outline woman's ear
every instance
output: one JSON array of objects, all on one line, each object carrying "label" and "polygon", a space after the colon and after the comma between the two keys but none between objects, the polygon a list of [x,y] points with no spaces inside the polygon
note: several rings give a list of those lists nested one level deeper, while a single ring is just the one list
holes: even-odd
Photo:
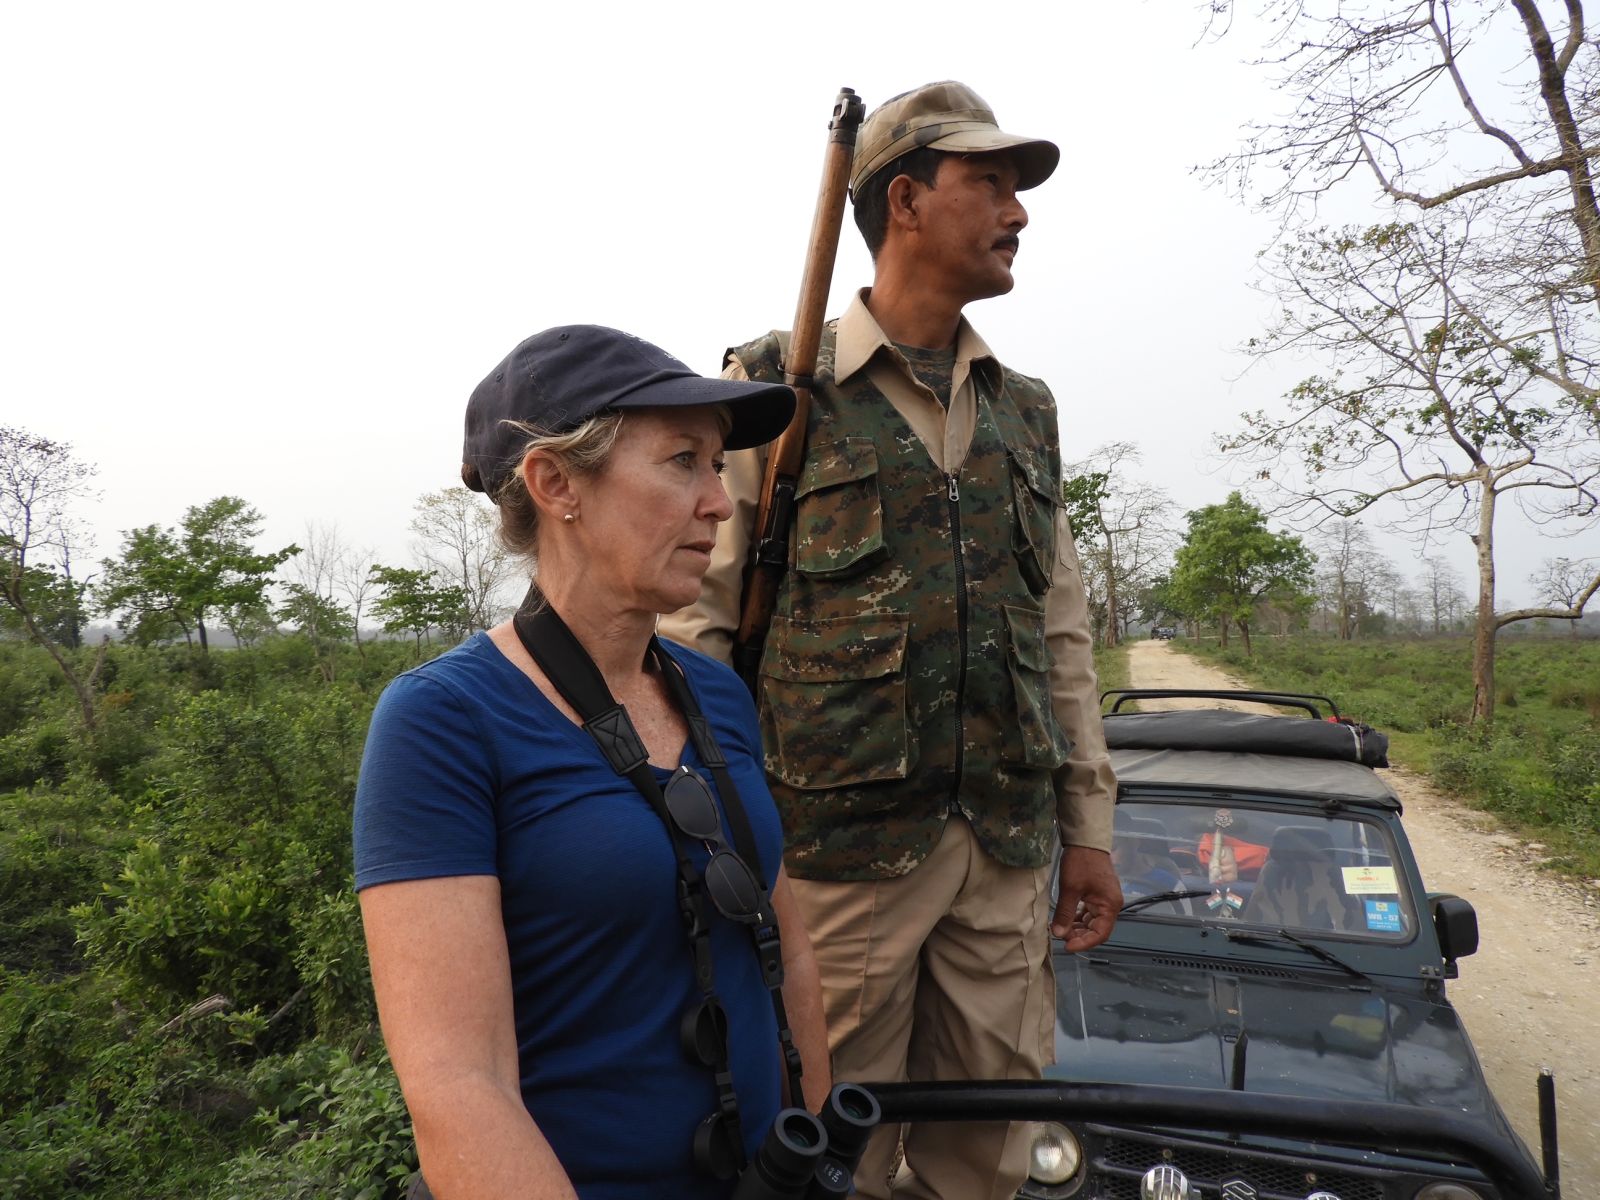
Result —
[{"label": "woman's ear", "polygon": [[541,518],[560,521],[564,515],[576,511],[579,499],[570,474],[557,458],[546,451],[536,449],[528,452],[523,461],[521,473],[524,485]]}]

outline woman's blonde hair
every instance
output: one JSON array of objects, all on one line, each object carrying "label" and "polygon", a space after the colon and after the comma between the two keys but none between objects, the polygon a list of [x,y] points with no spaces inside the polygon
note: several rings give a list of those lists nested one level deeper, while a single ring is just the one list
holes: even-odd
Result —
[{"label": "woman's blonde hair", "polygon": [[531,569],[536,567],[538,523],[539,514],[526,487],[524,467],[528,453],[537,450],[547,453],[569,472],[582,475],[595,474],[604,468],[614,448],[624,415],[621,411],[608,410],[591,417],[573,430],[557,434],[545,433],[523,422],[509,421],[504,423],[527,435],[518,464],[494,497],[500,513],[499,541],[508,552],[527,561]]}]

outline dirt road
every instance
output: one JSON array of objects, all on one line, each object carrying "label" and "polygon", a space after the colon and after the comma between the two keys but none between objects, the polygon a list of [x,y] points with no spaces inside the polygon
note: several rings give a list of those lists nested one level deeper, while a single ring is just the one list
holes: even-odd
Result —
[{"label": "dirt road", "polygon": [[[1461,962],[1461,978],[1448,984],[1449,997],[1469,1029],[1494,1092],[1521,1136],[1538,1155],[1538,1129],[1535,1078],[1540,1066],[1556,1070],[1563,1190],[1566,1200],[1600,1200],[1600,881],[1586,885],[1564,883],[1539,870],[1541,846],[1504,834],[1492,818],[1443,795],[1424,778],[1402,767],[1383,772],[1402,799],[1405,824],[1428,889],[1458,893],[1475,905],[1481,933],[1480,952]],[[1173,649],[1167,642],[1143,641],[1130,646],[1131,687],[1241,687],[1236,680]],[[1184,702],[1145,702],[1145,708],[1174,707]]]}]

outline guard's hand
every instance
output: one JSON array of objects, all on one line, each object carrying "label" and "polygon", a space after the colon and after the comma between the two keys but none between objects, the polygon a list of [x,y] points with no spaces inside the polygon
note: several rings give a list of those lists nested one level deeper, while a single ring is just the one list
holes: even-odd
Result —
[{"label": "guard's hand", "polygon": [[1108,852],[1086,847],[1069,845],[1064,848],[1060,871],[1059,898],[1051,924],[1051,936],[1064,940],[1065,949],[1069,952],[1085,951],[1101,944],[1109,937],[1123,902],[1120,883]]}]

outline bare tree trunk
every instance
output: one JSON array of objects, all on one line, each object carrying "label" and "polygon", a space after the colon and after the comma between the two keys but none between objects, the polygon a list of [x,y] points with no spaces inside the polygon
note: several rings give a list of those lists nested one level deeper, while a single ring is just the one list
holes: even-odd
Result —
[{"label": "bare tree trunk", "polygon": [[1474,699],[1471,720],[1473,724],[1487,724],[1493,721],[1495,702],[1495,658],[1497,625],[1495,613],[1495,576],[1493,527],[1497,497],[1493,482],[1486,470],[1482,482],[1478,532],[1472,537],[1477,553],[1478,577],[1478,596],[1473,653]]},{"label": "bare tree trunk", "polygon": [[1105,533],[1105,552],[1106,608],[1107,616],[1105,642],[1106,647],[1114,647],[1120,643],[1120,626],[1116,572],[1116,562],[1111,532]]},{"label": "bare tree trunk", "polygon": [[1253,656],[1253,652],[1250,635],[1250,623],[1247,621],[1239,621],[1239,627],[1245,650],[1247,656]]},{"label": "bare tree trunk", "polygon": [[35,623],[31,613],[19,609],[30,638],[34,643],[44,648],[74,691],[85,731],[92,735],[97,728],[97,714],[92,689],[78,674],[55,644]]}]

